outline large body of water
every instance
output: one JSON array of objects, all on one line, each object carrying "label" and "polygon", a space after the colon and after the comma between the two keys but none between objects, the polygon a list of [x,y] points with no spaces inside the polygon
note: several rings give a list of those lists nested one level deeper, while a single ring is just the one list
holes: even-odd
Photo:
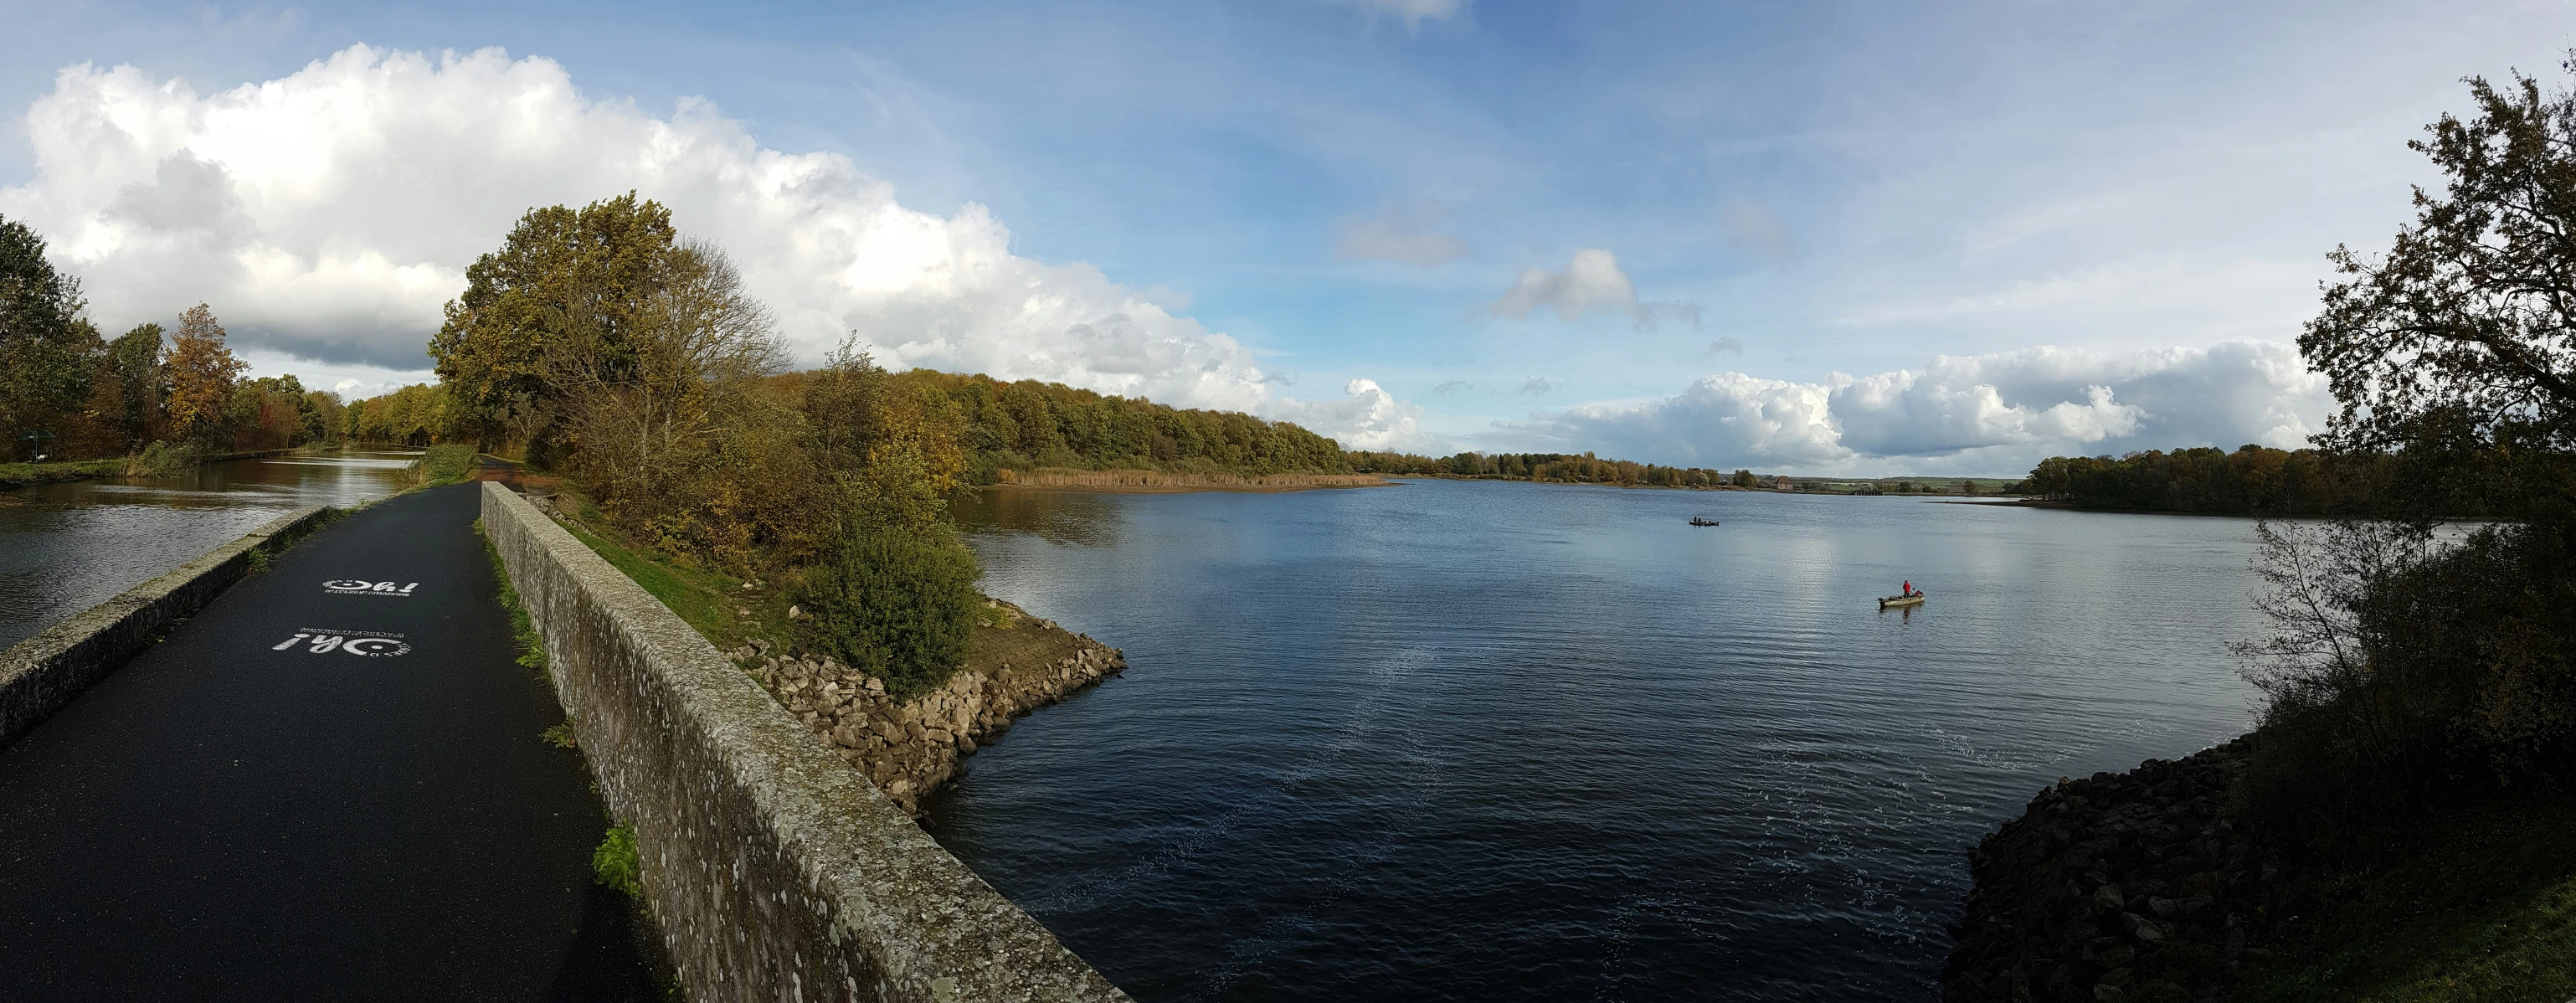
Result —
[{"label": "large body of water", "polygon": [[[992,492],[961,507],[995,594],[1125,649],[1125,676],[1033,715],[972,761],[973,776],[931,801],[933,834],[1139,1000],[1929,1000],[1966,883],[1964,849],[2053,779],[2184,754],[2243,731],[2251,705],[2224,642],[2253,634],[2250,523],[2229,519],[2100,514],[1876,499],[1423,481],[1389,488],[1269,495]],[[1872,601],[1908,577],[1932,596],[1921,610],[1880,612]]]},{"label": "large body of water", "polygon": [[166,477],[89,480],[0,490],[0,647],[5,647],[231,541],[294,508],[314,504],[349,505],[391,494],[405,485],[405,471],[418,453],[356,451],[211,463]]}]

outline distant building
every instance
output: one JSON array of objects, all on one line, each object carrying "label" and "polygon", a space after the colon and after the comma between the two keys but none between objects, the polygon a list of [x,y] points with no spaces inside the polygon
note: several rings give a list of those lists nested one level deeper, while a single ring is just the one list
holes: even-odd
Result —
[{"label": "distant building", "polygon": [[1791,491],[1794,489],[1792,481],[1790,477],[1785,475],[1776,476],[1775,487],[1775,491]]}]

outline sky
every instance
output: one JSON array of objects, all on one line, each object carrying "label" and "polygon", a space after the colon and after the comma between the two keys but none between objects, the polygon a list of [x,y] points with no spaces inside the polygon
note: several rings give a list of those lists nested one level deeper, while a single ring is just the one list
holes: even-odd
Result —
[{"label": "sky", "polygon": [[358,396],[432,378],[423,348],[471,265],[530,207],[637,193],[671,206],[678,227],[727,251],[805,364],[854,335],[886,363],[1036,379],[1299,422],[1356,449],[1578,451],[1662,463],[1800,474],[2014,476],[2043,456],[2199,446],[2301,446],[2335,406],[2294,348],[2337,244],[2381,250],[2410,215],[2409,186],[2439,181],[2406,142],[2467,99],[2463,76],[2561,75],[2576,16],[2552,3],[1508,3],[1489,0],[711,5],[179,5],[17,0],[0,48],[0,212],[37,228],[111,333],[209,302],[252,367]]}]

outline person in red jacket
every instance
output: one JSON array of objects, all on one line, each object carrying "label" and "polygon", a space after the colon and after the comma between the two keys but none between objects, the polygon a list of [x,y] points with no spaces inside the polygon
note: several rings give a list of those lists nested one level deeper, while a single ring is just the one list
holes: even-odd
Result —
[{"label": "person in red jacket", "polygon": [[1910,597],[1913,593],[1910,580],[1903,581],[1902,590],[1902,595]]}]

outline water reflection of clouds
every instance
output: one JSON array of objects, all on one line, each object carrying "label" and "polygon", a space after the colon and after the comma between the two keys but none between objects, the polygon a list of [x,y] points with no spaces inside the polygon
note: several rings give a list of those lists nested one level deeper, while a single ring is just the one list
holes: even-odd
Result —
[{"label": "water reflection of clouds", "polygon": [[304,456],[228,461],[152,478],[116,478],[34,485],[9,491],[0,507],[0,571],[0,644],[7,644],[190,560],[295,507],[314,504],[352,505],[392,494],[406,486],[408,459],[399,454],[367,452],[334,456]]},{"label": "water reflection of clouds", "polygon": [[[2246,693],[2218,642],[2254,627],[2243,605],[2250,524],[1928,505],[1904,499],[1734,495],[1438,482],[1393,490],[1243,498],[1018,492],[960,507],[994,573],[986,588],[1128,648],[1134,675],[1023,725],[939,809],[948,832],[973,831],[964,855],[1087,952],[1097,949],[1169,999],[1213,998],[1286,985],[1316,996],[1470,995],[1536,999],[1692,997],[1719,983],[1813,996],[1822,970],[1856,996],[1905,996],[1937,970],[1941,923],[1964,890],[1957,851],[2055,777],[2184,753],[2244,728]],[[1908,578],[1937,597],[1927,607],[1884,616],[1873,603]],[[1488,950],[1555,959],[1554,968],[1501,974],[1481,966]],[[1179,913],[1201,925],[1133,932]],[[1692,514],[1723,518],[1723,530],[1687,527]]]}]

